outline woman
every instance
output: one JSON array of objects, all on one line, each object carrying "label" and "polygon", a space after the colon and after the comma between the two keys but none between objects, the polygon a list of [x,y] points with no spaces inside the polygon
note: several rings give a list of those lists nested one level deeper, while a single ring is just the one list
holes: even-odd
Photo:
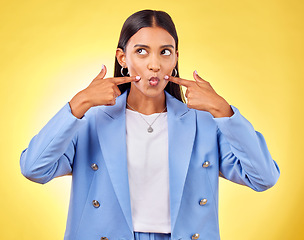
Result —
[{"label": "woman", "polygon": [[[264,139],[239,112],[236,108],[230,105],[212,89],[211,85],[194,72],[194,81],[179,78],[178,67],[178,39],[174,24],[167,13],[159,11],[145,10],[132,14],[123,25],[116,53],[115,72],[113,78],[104,78],[106,74],[105,66],[88,87],[75,95],[30,142],[29,147],[21,154],[21,169],[24,176],[35,182],[46,183],[55,177],[72,174],[72,190],[65,239],[84,239],[88,240],[107,239],[111,240],[152,239],[219,239],[218,216],[218,176],[249,187],[257,191],[263,191],[274,185],[279,177],[279,168],[270,156]],[[183,96],[180,85],[186,87],[187,105],[183,103]]]}]

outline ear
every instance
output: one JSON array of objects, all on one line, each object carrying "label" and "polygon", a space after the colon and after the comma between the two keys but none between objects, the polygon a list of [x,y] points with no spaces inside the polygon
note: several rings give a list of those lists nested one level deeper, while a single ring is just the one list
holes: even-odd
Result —
[{"label": "ear", "polygon": [[176,65],[179,57],[179,53],[177,49],[176,54],[176,60],[175,65]]},{"label": "ear", "polygon": [[125,68],[126,66],[127,68],[126,63],[126,57],[124,52],[121,48],[117,48],[116,53],[116,57],[118,62],[121,66]]}]

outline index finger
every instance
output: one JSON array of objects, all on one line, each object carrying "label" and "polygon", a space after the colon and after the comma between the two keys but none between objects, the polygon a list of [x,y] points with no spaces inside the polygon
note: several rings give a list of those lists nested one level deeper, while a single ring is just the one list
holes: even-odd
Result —
[{"label": "index finger", "polygon": [[193,83],[193,81],[180,78],[176,77],[170,76],[168,80],[169,81],[170,81],[183,86],[188,87]]},{"label": "index finger", "polygon": [[140,77],[138,76],[133,76],[129,77],[120,77],[114,78],[114,82],[117,86],[118,85],[126,83],[140,80]]}]

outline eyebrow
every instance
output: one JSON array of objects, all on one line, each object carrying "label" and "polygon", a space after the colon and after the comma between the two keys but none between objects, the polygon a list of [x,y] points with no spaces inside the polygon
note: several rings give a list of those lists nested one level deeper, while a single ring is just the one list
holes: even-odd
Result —
[{"label": "eyebrow", "polygon": [[[141,44],[137,44],[133,46],[135,47],[133,48],[140,47],[144,47],[149,49],[151,48],[147,45]],[[174,46],[169,44],[167,45],[162,45],[161,48],[165,48],[168,47],[174,49]]]}]

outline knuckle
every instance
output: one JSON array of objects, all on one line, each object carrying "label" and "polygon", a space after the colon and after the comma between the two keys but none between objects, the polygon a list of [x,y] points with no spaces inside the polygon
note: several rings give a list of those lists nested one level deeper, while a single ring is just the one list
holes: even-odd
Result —
[{"label": "knuckle", "polygon": [[108,94],[106,98],[107,102],[111,102],[113,99],[113,94]]},{"label": "knuckle", "polygon": [[109,90],[109,96],[113,96],[115,92],[114,89],[113,85]]},{"label": "knuckle", "polygon": [[113,80],[109,79],[107,79],[106,83],[108,83],[106,84],[110,86],[114,85],[114,84]]},{"label": "knuckle", "polygon": [[190,83],[189,81],[188,88],[193,88],[193,87],[195,83],[192,81]]}]

